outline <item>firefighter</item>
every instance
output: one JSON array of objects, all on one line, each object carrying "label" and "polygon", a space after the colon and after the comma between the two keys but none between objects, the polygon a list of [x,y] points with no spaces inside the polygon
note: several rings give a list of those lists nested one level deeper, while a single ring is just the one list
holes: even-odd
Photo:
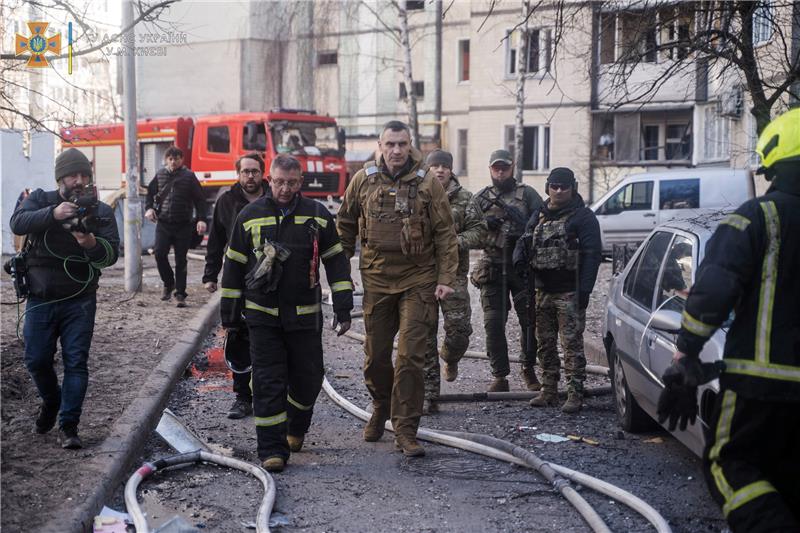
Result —
[{"label": "firefighter", "polygon": [[337,234],[333,218],[323,205],[302,195],[300,191],[303,180],[300,163],[293,157],[281,154],[274,159],[270,168],[269,189],[264,196],[244,207],[235,222],[223,269],[221,311],[223,328],[232,329],[242,328],[242,312],[249,335],[252,370],[252,386],[258,457],[267,471],[278,472],[283,470],[291,453],[300,451],[311,422],[314,405],[322,384],[323,373],[321,289],[319,283],[319,261],[323,262],[332,294],[334,312],[340,324],[340,336],[350,328],[350,312],[353,306],[353,286],[350,276],[350,267]]},{"label": "firefighter", "polygon": [[[206,203],[201,186],[195,174],[183,164],[183,151],[175,146],[170,146],[165,153],[165,166],[159,170],[148,186],[146,202],[145,218],[156,223],[156,233],[154,254],[159,274],[163,284],[161,300],[170,301],[174,290],[178,307],[186,307],[187,254],[191,244],[193,231],[201,236],[206,230]],[[170,247],[174,247],[175,261],[175,271],[170,265],[168,257]],[[198,221],[194,224],[193,207]]]},{"label": "firefighter", "polygon": [[488,388],[489,392],[504,392],[510,390],[507,377],[510,372],[507,342],[505,328],[512,302],[516,312],[521,331],[520,337],[522,366],[521,376],[528,390],[539,390],[541,386],[535,373],[536,355],[532,340],[533,327],[529,319],[529,294],[524,281],[514,272],[512,256],[517,240],[522,234],[530,215],[542,205],[542,198],[532,187],[515,181],[512,155],[506,149],[493,151],[488,162],[492,184],[475,195],[474,200],[485,218],[488,228],[488,238],[478,242],[470,242],[469,247],[480,247],[484,249],[483,255],[471,272],[470,281],[481,290],[481,304],[483,309],[487,351],[494,379]]},{"label": "firefighter", "polygon": [[[659,420],[682,430],[697,416],[697,386],[712,379],[721,365],[720,388],[709,423],[704,456],[704,470],[709,487],[733,532],[800,531],[800,340],[800,161],[800,109],[793,109],[773,120],[763,131],[755,148],[763,164],[759,170],[771,183],[766,194],[747,201],[721,222],[708,244],[686,303],[672,364],[663,374],[664,387],[658,405]],[[701,364],[698,356],[707,340],[734,311],[734,317],[727,334],[722,365]]]},{"label": "firefighter", "polygon": [[[207,291],[212,293],[216,291],[218,276],[222,268],[224,253],[232,232],[236,218],[243,207],[263,196],[268,188],[263,178],[265,164],[260,154],[253,152],[239,157],[235,163],[238,182],[217,199],[214,208],[207,246],[204,274],[202,280]],[[247,371],[238,371],[233,373],[233,389],[236,399],[226,415],[231,419],[240,419],[252,414],[252,392],[250,388],[251,373]],[[250,367],[249,344],[242,331],[226,337],[226,358],[232,358],[241,363],[240,367],[244,369]]]},{"label": "firefighter", "polygon": [[468,242],[484,242],[486,235],[486,226],[481,213],[471,201],[473,195],[462,187],[452,170],[453,158],[449,152],[437,149],[431,152],[426,159],[427,166],[445,190],[450,204],[458,241],[458,266],[453,294],[439,303],[444,319],[445,337],[441,351],[438,350],[438,311],[435,315],[435,324],[431,331],[425,358],[425,399],[423,407],[423,414],[431,414],[437,410],[437,401],[440,391],[440,372],[439,355],[444,362],[444,376],[446,381],[452,382],[457,378],[459,362],[468,348],[470,335],[472,335],[470,298],[468,291],[467,276],[469,268],[469,253]]},{"label": "firefighter", "polygon": [[[421,168],[421,154],[411,147],[409,127],[400,121],[390,121],[384,127],[378,144],[382,156],[357,172],[348,186],[337,219],[338,230],[348,258],[354,255],[357,236],[361,241],[360,267],[364,288],[363,307],[366,332],[364,375],[372,400],[373,412],[364,430],[364,441],[378,441],[383,434],[386,420],[391,416],[397,449],[410,457],[424,456],[425,450],[415,439],[423,406],[424,388],[423,367],[428,338],[436,309],[436,299],[442,300],[452,294],[458,260],[458,246],[447,196],[439,182]],[[399,333],[396,366],[392,364],[393,338]]]},{"label": "firefighter", "polygon": [[590,208],[586,207],[577,189],[577,183],[572,170],[563,166],[552,170],[547,179],[545,188],[548,198],[544,205],[531,216],[524,235],[517,243],[514,255],[515,267],[522,277],[528,271],[532,271],[535,294],[535,322],[539,361],[542,367],[542,392],[529,403],[535,407],[555,406],[557,402],[557,388],[560,377],[560,363],[557,348],[559,336],[563,348],[568,397],[561,408],[562,412],[573,414],[582,410],[586,362],[583,344],[586,310],[596,279],[601,259],[602,240],[598,220]]}]

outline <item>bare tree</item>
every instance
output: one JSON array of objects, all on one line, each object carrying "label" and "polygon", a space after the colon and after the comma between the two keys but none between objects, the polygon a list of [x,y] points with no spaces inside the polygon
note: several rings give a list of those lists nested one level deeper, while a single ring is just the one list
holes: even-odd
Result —
[{"label": "bare tree", "polygon": [[408,104],[409,116],[409,125],[411,133],[412,143],[416,148],[420,149],[417,104],[417,98],[415,92],[412,68],[410,38],[409,31],[407,9],[407,0],[402,0],[398,6],[398,15],[400,27],[400,37],[402,52],[404,57],[403,72]]},{"label": "bare tree", "polygon": [[522,183],[523,175],[523,150],[524,126],[525,81],[527,74],[528,53],[529,49],[528,41],[529,37],[528,32],[528,25],[530,9],[530,4],[528,0],[522,0],[522,10],[523,22],[521,27],[517,29],[518,35],[517,64],[516,97],[516,112],[515,129],[514,150],[515,178],[518,183]]}]

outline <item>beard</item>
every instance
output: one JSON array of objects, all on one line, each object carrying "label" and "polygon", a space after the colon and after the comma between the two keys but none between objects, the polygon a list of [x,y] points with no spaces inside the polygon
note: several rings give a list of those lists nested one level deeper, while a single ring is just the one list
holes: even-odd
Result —
[{"label": "beard", "polygon": [[80,196],[83,192],[85,188],[83,184],[79,183],[71,187],[67,187],[63,182],[60,186],[60,193],[63,198],[69,201],[75,197]]},{"label": "beard", "polygon": [[247,180],[242,186],[245,192],[252,194],[258,192],[260,189],[260,182],[255,180],[251,181]]},{"label": "beard", "polygon": [[509,192],[513,190],[516,184],[515,180],[510,177],[502,181],[496,180],[492,177],[492,182],[495,188],[497,188],[501,193],[505,193]]}]

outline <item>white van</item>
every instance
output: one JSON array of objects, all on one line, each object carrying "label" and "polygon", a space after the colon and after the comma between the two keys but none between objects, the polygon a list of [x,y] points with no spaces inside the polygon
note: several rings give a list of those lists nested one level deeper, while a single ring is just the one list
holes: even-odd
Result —
[{"label": "white van", "polygon": [[600,223],[604,254],[610,254],[614,244],[639,244],[657,225],[673,219],[691,217],[697,209],[716,208],[734,208],[754,196],[754,186],[751,171],[725,168],[717,169],[694,168],[690,169],[657,171],[633,175],[624,179],[591,206]]}]

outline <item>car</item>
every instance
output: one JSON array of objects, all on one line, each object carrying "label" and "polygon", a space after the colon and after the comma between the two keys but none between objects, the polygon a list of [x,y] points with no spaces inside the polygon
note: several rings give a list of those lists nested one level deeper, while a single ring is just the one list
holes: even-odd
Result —
[{"label": "car", "polygon": [[731,209],[754,196],[755,190],[751,172],[747,170],[724,168],[694,168],[688,169],[655,171],[631,175],[614,186],[591,207],[598,219],[601,229],[603,254],[611,255],[614,245],[637,245],[658,225],[674,219],[696,217],[699,210],[724,208]]},{"label": "car", "polygon": [[[693,218],[669,221],[656,227],[637,250],[628,263],[611,281],[603,320],[604,344],[609,364],[615,408],[622,428],[630,432],[640,432],[655,428],[657,403],[664,386],[660,378],[671,363],[685,301],[708,242],[718,224],[730,211],[703,211]],[[672,433],[697,455],[701,455],[705,444],[705,431],[720,387],[716,379],[698,388],[699,416],[683,432],[676,428]],[[699,356],[704,363],[722,359],[728,321],[707,342]]]}]

